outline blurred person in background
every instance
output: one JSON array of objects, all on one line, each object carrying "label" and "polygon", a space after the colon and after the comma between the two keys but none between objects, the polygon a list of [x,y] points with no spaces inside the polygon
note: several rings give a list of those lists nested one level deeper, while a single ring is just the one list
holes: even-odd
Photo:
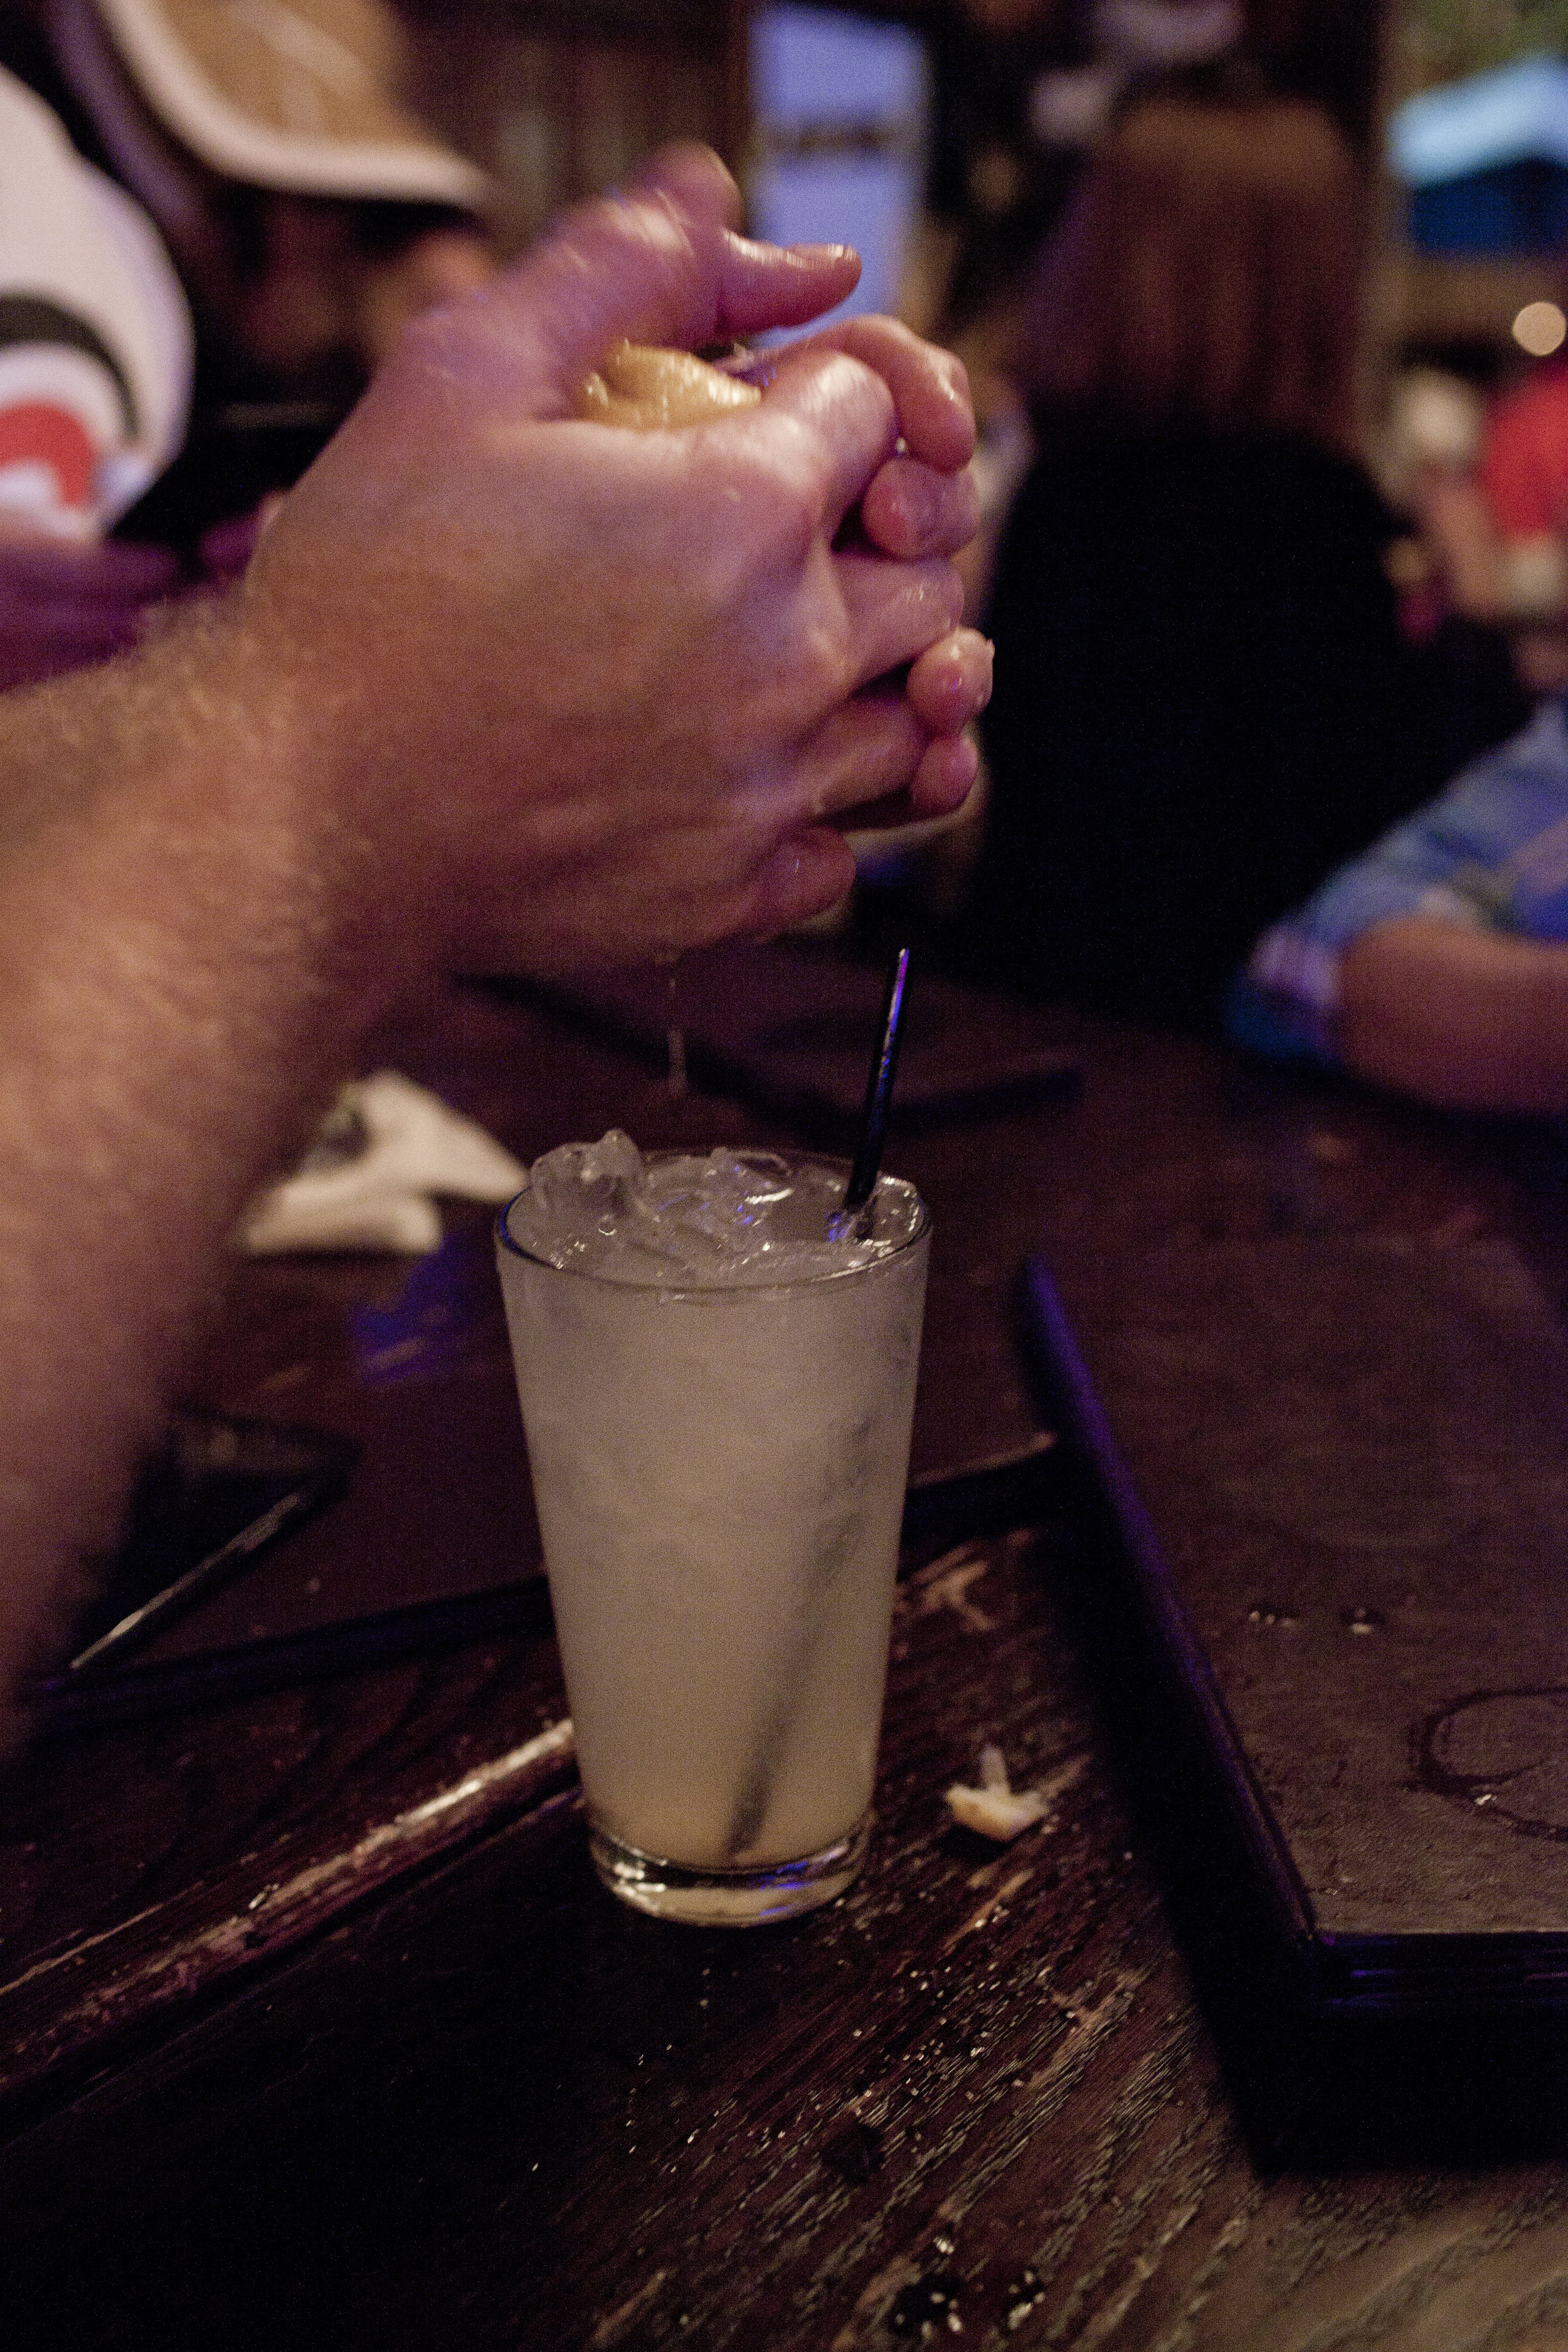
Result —
[{"label": "blurred person in background", "polygon": [[[1530,697],[1556,695],[1568,686],[1568,359],[1552,355],[1538,360],[1524,379],[1497,398],[1480,423],[1474,449],[1423,467],[1415,477],[1410,502],[1449,606],[1470,623],[1507,633],[1521,688]],[[1553,322],[1560,336],[1562,320],[1552,305],[1529,306]]]},{"label": "blurred person in background", "polygon": [[1451,382],[1411,376],[1394,420],[1405,472],[1404,502],[1423,520],[1442,562],[1451,614],[1483,643],[1507,635],[1540,703],[1531,720],[1499,749],[1467,763],[1442,793],[1339,870],[1259,940],[1228,1001],[1227,1025],[1237,1041],[1272,1056],[1332,1066],[1449,1108],[1568,1118],[1568,614],[1564,610],[1563,526],[1568,522],[1568,370],[1548,366],[1491,411]]},{"label": "blurred person in background", "polygon": [[1497,601],[1495,539],[1475,485],[1475,474],[1486,425],[1489,401],[1481,385],[1446,365],[1428,361],[1406,366],[1392,382],[1375,462],[1380,485],[1405,528],[1387,551],[1386,564],[1399,596],[1401,625],[1420,666],[1429,740],[1444,773],[1453,772],[1479,752],[1504,740],[1526,721],[1534,697],[1522,681]]},{"label": "blurred person in background", "polygon": [[[984,516],[999,526],[1018,478],[1017,449],[1028,445],[1022,404],[1011,373],[1033,267],[1121,100],[1142,81],[1226,57],[1241,40],[1246,21],[1238,0],[959,0],[951,13],[935,16],[928,37],[932,59],[933,117],[924,228],[908,287],[910,323],[956,351],[966,365],[982,434],[977,457]],[[982,604],[996,532],[984,529],[965,560],[973,611]]]},{"label": "blurred person in background", "polygon": [[1541,360],[1524,381],[1496,402],[1486,422],[1479,471],[1479,487],[1495,543],[1495,600],[1502,619],[1515,633],[1515,658],[1524,683],[1532,692],[1552,696],[1568,688],[1568,358]]},{"label": "blurred person in background", "polygon": [[[1027,404],[1012,373],[1032,268],[1121,103],[1145,80],[1227,56],[1246,35],[1241,0],[957,0],[930,23],[933,110],[925,215],[900,306],[909,322],[955,351],[966,366],[979,436],[973,468],[981,500],[977,534],[959,558],[971,620],[984,616],[1000,532],[1034,454]],[[935,953],[971,883],[983,836],[987,794],[984,772],[961,815],[922,834],[858,844],[858,887],[850,921],[862,944],[878,952],[912,938]]]},{"label": "blurred person in background", "polygon": [[952,8],[934,14],[927,37],[931,54],[933,112],[926,208],[946,253],[939,306],[930,320],[945,341],[960,343],[971,372],[1016,310],[1042,240],[1050,233],[1121,98],[1142,79],[1222,57],[1242,39],[1246,17],[1238,0],[956,0]]},{"label": "blurred person in background", "polygon": [[1550,698],[1514,740],[1475,761],[1438,796],[1328,879],[1308,902],[1266,931],[1229,997],[1228,1027],[1237,1042],[1274,1057],[1342,1067],[1368,1080],[1450,1108],[1568,1118],[1568,720],[1563,697]]},{"label": "blurred person in background", "polygon": [[1181,1025],[1212,1024],[1226,982],[1262,927],[1434,785],[1384,559],[1392,522],[1355,452],[1354,399],[1364,186],[1343,136],[1312,102],[1280,96],[1245,68],[1222,66],[1134,98],[1097,153],[1038,265],[1016,371],[1029,401],[1038,449],[1003,538],[985,624],[996,644],[996,690],[984,732],[992,788],[987,840],[962,928],[961,958],[990,979],[1093,1009]]},{"label": "blurred person in background", "polygon": [[240,10],[214,0],[9,0],[0,15],[0,687],[43,678],[134,643],[148,609],[190,574],[233,577],[251,551],[259,500],[294,478],[359,395],[410,318],[488,277],[484,176],[410,116],[395,96],[404,68],[397,25],[375,0],[263,0]]}]

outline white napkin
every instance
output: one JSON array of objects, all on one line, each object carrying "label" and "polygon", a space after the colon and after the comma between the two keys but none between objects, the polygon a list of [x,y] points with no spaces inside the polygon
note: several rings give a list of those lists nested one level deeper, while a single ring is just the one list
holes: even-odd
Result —
[{"label": "white napkin", "polygon": [[[323,1132],[300,1169],[258,1198],[242,1219],[237,1237],[239,1247],[254,1255],[304,1251],[376,1250],[413,1255],[432,1253],[441,1242],[441,1221],[433,1195],[445,1194],[499,1203],[511,1198],[526,1182],[526,1170],[477,1123],[452,1111],[433,1094],[394,1071],[384,1071],[344,1087]],[[334,1139],[349,1138],[347,1158]]]}]

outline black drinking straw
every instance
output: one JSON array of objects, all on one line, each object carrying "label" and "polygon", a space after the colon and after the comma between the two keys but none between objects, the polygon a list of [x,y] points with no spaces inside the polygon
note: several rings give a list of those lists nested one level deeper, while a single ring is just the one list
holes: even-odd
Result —
[{"label": "black drinking straw", "polygon": [[858,1215],[868,1204],[875,1189],[883,1151],[901,1030],[910,949],[899,949],[889,971],[882,1008],[879,1042],[870,1071],[854,1160],[839,1215],[846,1221]]},{"label": "black drinking straw", "polygon": [[[898,950],[889,975],[880,1024],[879,1042],[869,1076],[858,1142],[843,1202],[828,1223],[833,1240],[858,1238],[869,1231],[870,1218],[864,1215],[876,1185],[883,1149],[900,1034],[910,950]],[[725,1860],[732,1864],[756,1840],[765,1817],[781,1754],[803,1681],[823,1628],[808,1613],[801,1621],[789,1673],[781,1678],[779,1697],[758,1741],[725,1835]]]}]

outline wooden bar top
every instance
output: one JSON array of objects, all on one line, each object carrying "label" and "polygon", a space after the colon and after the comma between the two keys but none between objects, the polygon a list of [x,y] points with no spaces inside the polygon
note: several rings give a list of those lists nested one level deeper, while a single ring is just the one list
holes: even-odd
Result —
[{"label": "wooden bar top", "polygon": [[[1084,1024],[1081,1089],[900,1136],[889,1154],[931,1203],[935,1237],[913,1468],[928,1483],[1000,1461],[1025,1465],[989,1512],[915,1530],[900,1593],[870,1862],[849,1896],[792,1927],[736,1935],[668,1927],[623,1910],[593,1880],[569,1751],[485,1214],[455,1208],[435,1260],[293,1259],[244,1265],[189,1391],[203,1404],[335,1430],[363,1449],[349,1494],[158,1648],[164,1664],[428,1592],[494,1597],[480,1631],[272,1686],[193,1691],[180,1706],[37,1743],[0,1775],[0,2276],[17,2345],[533,2347],[874,2352],[904,2343],[1285,2352],[1568,2345],[1568,2160],[1501,2148],[1489,2161],[1266,2168],[1249,2147],[1172,1925],[1159,1863],[1121,1780],[1072,1601],[1086,1553],[1019,1342],[1017,1276],[1029,1253],[1123,1268],[1156,1241],[1381,1236],[1423,1251],[1506,1239],[1559,1314],[1568,1295],[1563,1229],[1568,1152],[1553,1132],[1452,1121],[1185,1041]],[[464,987],[386,1039],[384,1058],[480,1119],[520,1157],[619,1124],[648,1146],[790,1139],[738,1102],[669,1089],[662,1072],[531,1003]],[[990,1739],[1053,1800],[1046,1822],[1001,1849],[952,1826],[942,1798]]]}]

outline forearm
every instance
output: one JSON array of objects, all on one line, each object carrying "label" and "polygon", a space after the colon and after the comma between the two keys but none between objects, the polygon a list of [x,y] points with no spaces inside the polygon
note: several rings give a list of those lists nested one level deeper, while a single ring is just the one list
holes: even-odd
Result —
[{"label": "forearm", "polygon": [[219,1286],[226,1238],[246,1196],[302,1131],[331,1080],[351,1066],[358,1022],[374,1010],[338,908],[346,902],[310,807],[310,784],[286,700],[233,625],[207,620],[184,625],[138,662],[0,703],[0,1239],[7,1277],[0,1295],[0,1692],[10,1686],[30,1646],[52,1634],[93,1554],[110,1542],[124,1486]]},{"label": "forearm", "polygon": [[1568,947],[1414,917],[1378,924],[1347,950],[1341,968],[1340,1048],[1347,1066],[1366,1078],[1448,1108],[1555,1116],[1568,1115]]}]

